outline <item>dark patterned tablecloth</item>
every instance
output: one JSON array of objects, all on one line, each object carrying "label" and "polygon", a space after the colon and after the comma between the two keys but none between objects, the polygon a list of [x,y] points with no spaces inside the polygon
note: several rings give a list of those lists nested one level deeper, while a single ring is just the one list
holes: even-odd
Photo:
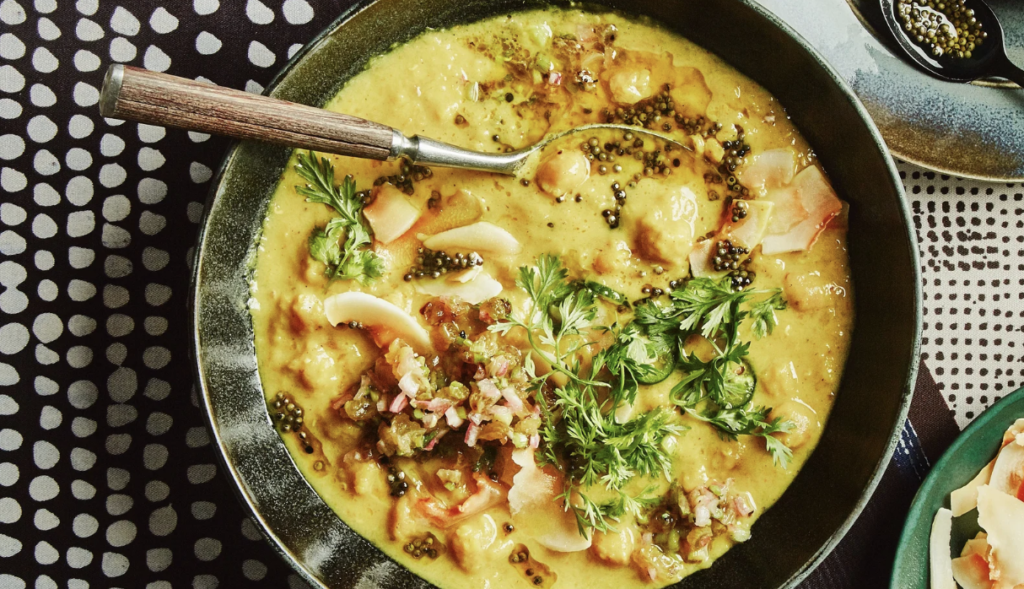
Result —
[{"label": "dark patterned tablecloth", "polygon": [[[98,117],[98,92],[107,64],[118,61],[259,93],[278,68],[343,9],[346,2],[302,0],[0,0],[0,363],[0,589],[115,587],[145,588],[300,587],[305,585],[274,553],[242,511],[217,465],[197,404],[191,374],[185,309],[192,249],[212,174],[229,143],[222,139]],[[981,410],[1022,383],[1021,368],[1024,231],[1021,187],[951,179],[901,164],[922,251],[925,304],[924,354],[915,400],[898,451],[873,501],[840,547],[806,582],[805,587],[882,587],[886,582],[899,528],[917,485],[946,444]]]}]

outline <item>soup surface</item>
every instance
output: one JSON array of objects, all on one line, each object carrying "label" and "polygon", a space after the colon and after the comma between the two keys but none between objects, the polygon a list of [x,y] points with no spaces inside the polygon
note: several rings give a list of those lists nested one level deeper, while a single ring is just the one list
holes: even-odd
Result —
[{"label": "soup surface", "polygon": [[[630,587],[667,585],[710,565],[734,544],[750,538],[752,522],[783,493],[818,442],[839,384],[854,318],[845,240],[846,213],[805,142],[774,97],[708,52],[657,27],[609,14],[544,9],[425,34],[375,59],[325,107],[479,151],[507,151],[531,145],[549,134],[590,123],[616,123],[630,127],[575,133],[548,145],[517,177],[296,152],[271,202],[258,251],[251,303],[260,373],[272,417],[303,475],[347,524],[420,576],[441,587]],[[670,142],[639,131],[661,132]]]}]

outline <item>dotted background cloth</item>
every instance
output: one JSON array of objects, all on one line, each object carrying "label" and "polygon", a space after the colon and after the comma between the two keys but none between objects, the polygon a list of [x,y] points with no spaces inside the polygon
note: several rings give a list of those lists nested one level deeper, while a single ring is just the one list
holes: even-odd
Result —
[{"label": "dotted background cloth", "polygon": [[[103,119],[97,113],[98,92],[107,64],[118,61],[259,93],[281,65],[345,7],[345,2],[293,0],[0,0],[0,381],[0,589],[122,587],[211,589],[215,587],[306,587],[262,539],[219,473],[193,390],[185,316],[191,254],[209,182],[229,142],[204,135]],[[924,355],[917,395],[897,456],[870,507],[836,553],[804,584],[808,587],[880,587],[885,581],[902,515],[927,468],[958,430],[994,401],[1023,384],[1024,322],[1024,228],[1021,186],[951,179],[901,164],[922,252],[925,305]]]}]

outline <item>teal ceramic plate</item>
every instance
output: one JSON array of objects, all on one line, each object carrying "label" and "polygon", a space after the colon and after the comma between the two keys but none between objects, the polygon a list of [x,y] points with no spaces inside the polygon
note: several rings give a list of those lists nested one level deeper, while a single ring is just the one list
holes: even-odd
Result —
[{"label": "teal ceramic plate", "polygon": [[[937,509],[949,506],[949,494],[969,481],[997,454],[1004,431],[1019,418],[1024,417],[1024,389],[1019,389],[1001,400],[983,413],[958,437],[928,475],[912,503],[897,551],[890,589],[926,589],[928,585],[928,544],[932,521]],[[980,529],[977,524],[976,510],[954,520],[953,533],[951,553],[959,557],[960,548],[967,540],[973,538]]]},{"label": "teal ceramic plate", "polygon": [[[888,37],[876,32],[885,30],[877,0],[818,0],[814,2],[787,0],[756,0],[791,26],[822,54],[848,83],[864,104],[894,156],[940,172],[992,181],[1024,181],[1024,90],[1009,82],[992,80],[969,84],[944,82],[919,71],[890,50]],[[1019,0],[987,0],[1002,21],[1009,57],[1019,64],[1024,64],[1024,3]]]}]

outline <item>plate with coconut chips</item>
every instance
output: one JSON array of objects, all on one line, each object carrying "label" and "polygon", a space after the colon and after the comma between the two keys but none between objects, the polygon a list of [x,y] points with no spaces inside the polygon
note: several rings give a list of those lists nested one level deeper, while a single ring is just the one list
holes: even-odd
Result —
[{"label": "plate with coconut chips", "polygon": [[1024,586],[1024,389],[1020,389],[1002,399],[976,419],[954,442],[929,474],[914,499],[901,538],[894,566],[890,589],[1017,589]]}]

